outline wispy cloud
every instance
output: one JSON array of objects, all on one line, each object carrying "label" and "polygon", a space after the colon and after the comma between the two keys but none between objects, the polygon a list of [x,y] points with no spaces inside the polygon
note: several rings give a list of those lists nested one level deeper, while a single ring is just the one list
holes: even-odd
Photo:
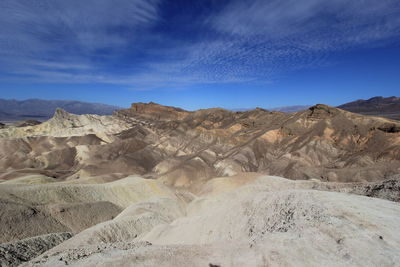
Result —
[{"label": "wispy cloud", "polygon": [[326,42],[337,41],[345,45],[356,43],[367,42],[398,35],[400,21],[399,17],[400,7],[398,0],[383,0],[378,2],[373,0],[356,0],[352,1],[340,0],[306,0],[302,1],[290,0],[277,0],[265,1],[261,0],[245,1],[234,1],[220,12],[209,20],[218,31],[239,36],[262,36],[267,40],[272,41],[290,39],[294,40],[307,39],[311,41],[315,39],[322,39]]},{"label": "wispy cloud", "polygon": [[[281,74],[291,70],[328,64],[326,58],[329,53],[356,47],[382,44],[400,36],[400,2],[396,0],[355,0],[351,1],[341,0],[235,0],[215,5],[219,8],[211,8],[197,17],[181,20],[182,14],[166,14],[162,11],[170,4],[159,0],[40,0],[36,1],[14,0],[1,0],[0,7],[0,79],[8,79],[47,82],[113,83],[139,90],[146,90],[163,87],[188,87],[194,84],[211,83],[268,82]],[[183,13],[187,10],[176,10]]]},{"label": "wispy cloud", "polygon": [[[117,0],[113,1],[105,0],[87,0],[83,1],[75,0],[66,1],[60,0],[43,0],[33,1],[11,0],[2,0],[0,4],[1,35],[4,39],[2,45],[9,49],[14,46],[18,52],[33,52],[51,48],[58,52],[60,48],[67,49],[86,49],[90,50],[102,48],[108,48],[125,43],[127,39],[121,35],[124,29],[129,29],[131,35],[135,30],[139,30],[158,18],[157,0]],[[24,39],[32,43],[23,43]]]},{"label": "wispy cloud", "polygon": [[224,42],[230,45],[220,47],[219,57],[226,61],[232,59],[237,62],[242,62],[239,69],[246,74],[257,74],[265,76],[280,72],[284,69],[288,70],[305,67],[325,64],[326,53],[361,46],[375,45],[400,35],[400,2],[396,0],[384,0],[379,2],[372,0],[356,0],[352,1],[338,0],[307,0],[301,1],[293,0],[249,1],[232,1],[220,13],[214,14],[207,21],[213,28],[224,36]]},{"label": "wispy cloud", "polygon": [[41,77],[42,73],[48,71],[47,75],[57,72],[67,72],[73,70],[96,70],[103,58],[119,55],[120,51],[126,48],[140,36],[141,32],[152,25],[159,18],[158,11],[158,0],[71,0],[67,1],[61,0],[41,0],[35,1],[13,0],[1,0],[0,5],[0,67],[2,72],[14,72]]}]

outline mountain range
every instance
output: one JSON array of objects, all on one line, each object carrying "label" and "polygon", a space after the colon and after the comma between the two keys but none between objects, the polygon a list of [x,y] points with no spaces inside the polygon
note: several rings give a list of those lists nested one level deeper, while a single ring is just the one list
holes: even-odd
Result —
[{"label": "mountain range", "polygon": [[[14,100],[0,99],[0,121],[4,122],[26,120],[33,120],[44,121],[52,117],[57,107],[70,113],[79,114],[111,115],[113,111],[121,109],[121,107],[104,104],[83,102],[79,101],[29,99],[20,101]],[[393,119],[400,120],[400,97],[383,97],[379,96],[364,100],[358,100],[340,105],[338,108],[352,112],[366,115],[379,116]],[[292,113],[308,109],[310,105],[296,105],[292,106],[287,106],[272,108],[271,111],[276,111]],[[248,111],[252,109],[234,109],[231,111]]]},{"label": "mountain range", "polygon": [[285,106],[273,108],[271,109],[272,111],[289,112],[296,112],[308,109],[311,106],[309,105],[295,105],[291,106]]},{"label": "mountain range", "polygon": [[[378,96],[365,100],[361,99],[337,106],[338,108],[355,113],[366,115],[375,116],[385,117],[391,119],[400,120],[400,98],[395,96],[389,97]],[[287,112],[291,113],[300,111],[305,110],[312,105],[294,105],[292,106],[285,106],[272,108],[269,110],[274,111]],[[232,111],[248,111],[252,109],[235,109]]]},{"label": "mountain range", "polygon": [[400,120],[400,98],[395,96],[389,97],[383,98],[385,97],[377,96],[379,97],[374,97],[367,100],[359,100],[351,102],[338,106],[338,108],[346,110],[352,112],[367,115],[380,116],[392,119]]},{"label": "mountain range", "polygon": [[88,114],[107,115],[111,115],[114,110],[120,109],[120,107],[110,105],[77,101],[59,100],[52,100],[30,99],[20,101],[16,100],[0,99],[0,121],[12,121],[27,120],[29,119],[43,121],[52,117],[56,109],[59,108],[75,114]]}]

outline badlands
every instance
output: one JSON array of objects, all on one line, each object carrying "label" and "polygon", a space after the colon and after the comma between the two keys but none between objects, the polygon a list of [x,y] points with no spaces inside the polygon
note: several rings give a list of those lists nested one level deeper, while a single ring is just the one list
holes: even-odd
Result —
[{"label": "badlands", "polygon": [[400,121],[356,114],[321,104],[296,113],[271,112],[260,108],[243,112],[234,112],[218,108],[192,111],[150,103],[135,103],[128,109],[119,110],[110,116],[74,115],[59,109],[50,120],[37,124],[4,125],[0,127],[0,266],[7,266],[287,266],[400,266]]}]

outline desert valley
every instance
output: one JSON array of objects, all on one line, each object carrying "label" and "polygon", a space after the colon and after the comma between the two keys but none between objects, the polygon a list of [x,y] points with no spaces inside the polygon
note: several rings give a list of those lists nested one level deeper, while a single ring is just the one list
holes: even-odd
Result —
[{"label": "desert valley", "polygon": [[116,266],[139,267],[385,267],[400,266],[400,0],[83,0],[0,0],[0,267]]},{"label": "desert valley", "polygon": [[321,104],[291,114],[261,109],[237,112],[216,108],[193,111],[151,103],[133,103],[131,108],[118,110],[111,115],[74,115],[58,108],[52,118],[42,123],[5,125],[0,130],[0,266],[7,266],[195,266],[397,266],[400,261],[400,121],[358,114]]}]

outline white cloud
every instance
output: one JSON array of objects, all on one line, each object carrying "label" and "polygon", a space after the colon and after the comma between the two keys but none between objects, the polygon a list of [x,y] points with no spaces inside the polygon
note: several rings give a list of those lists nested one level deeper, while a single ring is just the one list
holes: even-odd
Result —
[{"label": "white cloud", "polygon": [[54,69],[63,70],[82,69],[83,64],[85,69],[94,68],[97,63],[91,61],[98,51],[107,50],[110,55],[99,55],[104,57],[112,56],[112,52],[124,49],[138,37],[143,30],[152,25],[159,18],[158,9],[159,0],[37,0],[33,1],[27,0],[1,0],[0,5],[0,71],[16,70],[21,71],[25,68],[29,73],[29,69],[54,71]]},{"label": "white cloud", "polygon": [[252,0],[238,0],[230,3],[218,13],[211,15],[205,23],[221,34],[221,38],[215,41],[203,42],[194,49],[191,55],[193,60],[186,67],[190,71],[198,70],[199,66],[203,71],[203,75],[210,79],[219,80],[233,78],[251,78],[265,80],[272,80],[278,75],[302,68],[323,66],[331,64],[325,58],[332,52],[358,47],[384,45],[393,38],[400,36],[400,1],[396,0],[355,0],[351,1],[339,0]]},{"label": "white cloud", "polygon": [[267,1],[261,0],[245,1],[234,1],[230,4],[220,13],[212,17],[209,21],[218,31],[240,37],[262,37],[265,41],[276,42],[298,42],[311,48],[318,43],[319,48],[332,42],[331,49],[338,45],[346,46],[374,41],[400,35],[400,1],[396,0],[354,0],[350,1],[344,0],[273,0]]},{"label": "white cloud", "polygon": [[[150,28],[158,22],[169,23],[160,17],[160,0],[11,0],[1,0],[0,5],[0,72],[3,78],[45,82],[87,82],[124,84],[129,88],[145,90],[163,87],[189,87],[194,84],[208,83],[269,82],[282,73],[303,68],[327,65],[326,56],[331,52],[356,47],[380,44],[400,35],[400,0],[394,0],[290,0],[239,0],[230,2],[219,12],[210,14],[205,20],[201,31],[208,31],[213,36],[191,42],[169,39],[168,32],[159,35]],[[101,64],[103,59],[107,64],[125,64],[112,70]],[[151,56],[140,62],[132,54]],[[106,49],[107,53],[101,54]]]}]

